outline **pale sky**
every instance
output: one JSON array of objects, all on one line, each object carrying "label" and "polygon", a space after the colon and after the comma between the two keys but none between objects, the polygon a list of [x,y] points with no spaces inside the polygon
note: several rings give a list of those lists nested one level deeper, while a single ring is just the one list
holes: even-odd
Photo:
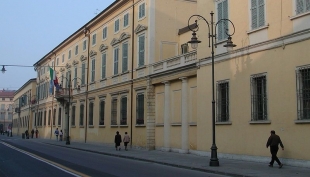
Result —
[{"label": "pale sky", "polygon": [[[59,44],[93,18],[112,3],[115,0],[0,0],[0,69],[2,69],[2,65],[18,65],[31,66],[38,61]],[[17,90],[30,79],[37,77],[33,67],[21,67],[5,66],[6,71],[3,75],[0,71],[0,89]]]}]

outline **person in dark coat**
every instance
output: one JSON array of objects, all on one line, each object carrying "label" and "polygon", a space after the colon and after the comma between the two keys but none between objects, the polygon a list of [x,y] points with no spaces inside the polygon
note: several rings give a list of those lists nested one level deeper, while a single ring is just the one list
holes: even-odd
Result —
[{"label": "person in dark coat", "polygon": [[40,132],[36,129],[35,133],[36,137],[37,139],[38,137],[38,133]]},{"label": "person in dark coat", "polygon": [[116,150],[120,150],[119,151],[121,150],[120,144],[122,141],[121,135],[120,135],[118,131],[117,130],[115,137],[115,146]]},{"label": "person in dark coat", "polygon": [[284,149],[284,147],[280,138],[277,134],[276,136],[274,129],[273,131],[272,129],[270,137],[269,137],[266,145],[267,149],[270,145],[270,151],[272,155],[271,162],[269,163],[269,167],[273,167],[273,164],[275,160],[278,164],[280,169],[283,165],[278,158],[277,155],[278,149],[279,151],[278,144],[279,146],[279,143],[282,148],[283,151]]},{"label": "person in dark coat", "polygon": [[35,137],[34,136],[34,129],[32,129],[31,132],[31,138]]},{"label": "person in dark coat", "polygon": [[28,130],[25,131],[26,139],[29,139],[29,134]]}]

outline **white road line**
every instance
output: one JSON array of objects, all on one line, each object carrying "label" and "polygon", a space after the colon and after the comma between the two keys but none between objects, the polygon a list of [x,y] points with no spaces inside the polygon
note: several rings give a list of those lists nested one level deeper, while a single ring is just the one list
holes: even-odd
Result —
[{"label": "white road line", "polygon": [[83,177],[79,175],[71,172],[54,164],[53,164],[42,158],[26,151],[22,150],[11,145],[6,143],[2,142],[2,144],[10,148],[20,152],[29,156],[40,161],[52,166],[67,173],[72,175],[76,177]]}]

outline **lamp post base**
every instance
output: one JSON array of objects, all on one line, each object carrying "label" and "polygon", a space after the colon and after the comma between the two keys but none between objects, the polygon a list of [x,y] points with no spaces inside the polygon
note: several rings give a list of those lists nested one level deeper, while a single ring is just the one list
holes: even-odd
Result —
[{"label": "lamp post base", "polygon": [[219,161],[217,157],[217,148],[215,144],[213,144],[211,148],[211,157],[210,161],[209,166],[219,166]]}]

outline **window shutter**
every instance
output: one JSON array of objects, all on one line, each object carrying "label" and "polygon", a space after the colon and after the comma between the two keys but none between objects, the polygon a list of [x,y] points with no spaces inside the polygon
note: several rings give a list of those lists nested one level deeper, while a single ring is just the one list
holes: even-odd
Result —
[{"label": "window shutter", "polygon": [[74,88],[78,87],[77,86],[77,68],[75,68],[74,71]]},{"label": "window shutter", "polygon": [[123,57],[122,70],[122,72],[124,72],[128,70],[128,43],[124,43],[122,47],[123,51],[123,55],[122,53]]},{"label": "window shutter", "polygon": [[257,11],[258,11],[257,7],[258,9],[257,4],[257,0],[251,0],[251,8],[252,22],[251,27],[252,25],[252,29],[254,29],[258,27],[257,20],[258,22],[258,18]]},{"label": "window shutter", "polygon": [[299,14],[303,12],[303,0],[296,0],[296,14]]},{"label": "window shutter", "polygon": [[259,15],[258,13],[259,16],[258,27],[264,26],[265,24],[265,20],[264,5],[264,0],[260,0],[258,1],[259,3]]},{"label": "window shutter", "polygon": [[92,62],[92,70],[91,81],[94,82],[95,80],[95,59],[93,59]]},{"label": "window shutter", "polygon": [[[221,23],[218,23],[218,40],[222,40],[224,38],[223,35],[223,22],[219,22]],[[224,19],[223,18],[222,13],[223,15],[223,9],[222,5],[223,7],[223,2],[219,2],[221,3],[218,3],[218,20]]]},{"label": "window shutter", "polygon": [[118,50],[120,49],[116,48],[114,50],[114,75],[118,74]]},{"label": "window shutter", "polygon": [[102,54],[102,78],[105,78],[106,76],[106,54],[104,54],[106,53]]},{"label": "window shutter", "polygon": [[306,5],[306,11],[310,11],[310,0],[306,0],[305,5],[306,3],[305,7]]},{"label": "window shutter", "polygon": [[145,46],[144,42],[145,38],[144,40],[144,36],[140,36],[139,39],[139,66],[143,66],[144,64],[144,44]]},{"label": "window shutter", "polygon": [[85,83],[85,63],[82,63],[82,73],[81,71],[82,77],[81,75],[82,83],[80,84],[84,85]]}]

